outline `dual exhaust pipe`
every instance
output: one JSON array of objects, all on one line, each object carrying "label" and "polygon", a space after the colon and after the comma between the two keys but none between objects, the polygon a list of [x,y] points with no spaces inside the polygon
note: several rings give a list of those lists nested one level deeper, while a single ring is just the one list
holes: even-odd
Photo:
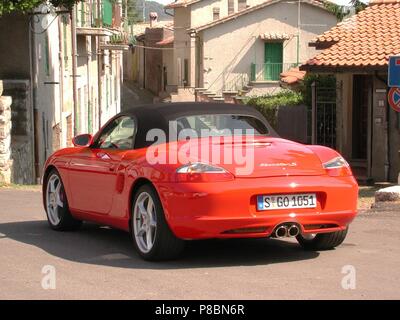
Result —
[{"label": "dual exhaust pipe", "polygon": [[300,233],[300,229],[299,228],[296,224],[291,224],[293,225],[281,225],[277,227],[274,233],[274,236],[277,238],[291,237],[295,237]]}]

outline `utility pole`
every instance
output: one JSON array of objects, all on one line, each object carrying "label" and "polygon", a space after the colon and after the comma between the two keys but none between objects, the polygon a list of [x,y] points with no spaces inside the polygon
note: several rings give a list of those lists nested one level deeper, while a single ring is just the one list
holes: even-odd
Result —
[{"label": "utility pole", "polygon": [[76,38],[76,6],[75,4],[70,13],[71,27],[71,33],[72,41],[71,39],[72,49],[72,65],[73,99],[73,118],[74,136],[78,135],[79,131],[79,120],[78,112],[79,113],[78,107],[77,90],[77,82],[76,84],[77,76],[77,61]]},{"label": "utility pole", "polygon": [[300,29],[301,23],[301,0],[298,0],[298,18],[297,35],[297,65],[299,65],[299,61],[300,45],[300,35],[301,27]]},{"label": "utility pole", "polygon": [[[100,47],[100,37],[96,37],[96,48],[98,67],[98,96],[97,94],[98,100],[98,129],[100,130],[102,122],[101,123],[102,111],[102,59],[102,55]],[[97,25],[100,29],[102,26],[102,16],[100,0],[97,0]]]}]

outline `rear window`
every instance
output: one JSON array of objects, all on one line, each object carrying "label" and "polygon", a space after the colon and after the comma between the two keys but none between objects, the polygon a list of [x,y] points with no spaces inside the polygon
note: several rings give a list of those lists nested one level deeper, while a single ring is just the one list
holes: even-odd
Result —
[{"label": "rear window", "polygon": [[178,134],[185,129],[190,129],[195,131],[198,136],[206,137],[209,136],[223,136],[235,134],[236,135],[245,135],[249,134],[254,135],[266,135],[269,133],[267,128],[263,122],[256,118],[251,116],[243,115],[215,114],[205,114],[203,115],[194,115],[181,117],[176,119],[177,123],[177,128]]}]

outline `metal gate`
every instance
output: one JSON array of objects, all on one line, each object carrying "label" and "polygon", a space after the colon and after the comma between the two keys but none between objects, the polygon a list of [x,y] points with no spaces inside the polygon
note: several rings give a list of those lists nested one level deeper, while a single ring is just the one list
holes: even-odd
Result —
[{"label": "metal gate", "polygon": [[324,145],[336,149],[336,106],[341,95],[339,94],[340,87],[320,87],[314,83],[312,85],[312,97],[311,120],[311,140],[312,144]]}]

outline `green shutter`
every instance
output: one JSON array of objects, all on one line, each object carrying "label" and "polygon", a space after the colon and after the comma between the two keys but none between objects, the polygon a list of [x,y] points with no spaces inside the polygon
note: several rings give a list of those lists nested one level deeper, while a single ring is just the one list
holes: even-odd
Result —
[{"label": "green shutter", "polygon": [[62,33],[63,39],[63,46],[64,64],[66,70],[68,67],[68,52],[67,35],[67,22],[65,16],[62,17],[64,18],[62,22],[63,26],[63,35]]},{"label": "green shutter", "polygon": [[50,56],[49,47],[49,39],[47,31],[45,34],[45,41],[44,46],[45,46],[44,50],[45,58],[44,64],[45,62],[45,71],[47,76],[50,76],[50,59],[49,54]]},{"label": "green shutter", "polygon": [[112,24],[112,4],[110,0],[103,0],[102,3],[103,4],[102,11],[102,18],[103,24],[107,26],[111,26]]},{"label": "green shutter", "polygon": [[280,73],[282,72],[283,54],[283,42],[269,42],[265,43],[264,70],[264,80],[272,80],[277,81],[280,77]]},{"label": "green shutter", "polygon": [[85,20],[85,8],[86,10],[85,5],[83,1],[81,4],[81,25],[82,27],[85,26],[86,21]]}]

